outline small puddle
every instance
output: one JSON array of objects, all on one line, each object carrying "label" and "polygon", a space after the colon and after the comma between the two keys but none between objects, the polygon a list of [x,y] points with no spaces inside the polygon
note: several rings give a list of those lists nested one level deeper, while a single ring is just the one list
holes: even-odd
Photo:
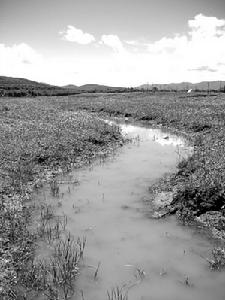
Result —
[{"label": "small puddle", "polygon": [[57,208],[57,214],[65,214],[68,218],[68,230],[75,236],[86,236],[87,242],[84,258],[81,262],[80,269],[80,274],[76,282],[77,293],[73,296],[72,300],[107,300],[107,291],[117,286],[127,291],[129,300],[153,300],[194,300],[224,300],[225,294],[225,277],[223,273],[209,271],[207,262],[201,257],[209,257],[213,246],[210,240],[195,229],[177,225],[175,217],[171,216],[164,219],[156,220],[146,216],[152,210],[151,203],[145,204],[150,197],[148,189],[151,184],[168,172],[176,171],[176,165],[181,157],[190,154],[183,138],[175,136],[161,130],[126,124],[121,124],[122,131],[130,137],[135,138],[135,142],[125,145],[113,156],[102,162],[95,162],[92,166],[73,171],[70,176],[78,179],[80,184],[75,186],[71,184],[60,185],[60,193],[64,193],[61,207]]}]

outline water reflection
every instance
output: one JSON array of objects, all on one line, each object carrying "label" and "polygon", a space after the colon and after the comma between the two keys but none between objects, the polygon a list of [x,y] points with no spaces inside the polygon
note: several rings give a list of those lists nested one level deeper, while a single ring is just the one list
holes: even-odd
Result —
[{"label": "water reflection", "polygon": [[178,136],[167,133],[164,133],[162,130],[158,129],[139,127],[129,124],[120,124],[121,129],[123,133],[128,135],[131,137],[136,138],[138,135],[142,141],[145,140],[145,141],[150,140],[154,141],[158,143],[163,146],[166,145],[181,146],[185,147],[186,143],[184,139]]}]

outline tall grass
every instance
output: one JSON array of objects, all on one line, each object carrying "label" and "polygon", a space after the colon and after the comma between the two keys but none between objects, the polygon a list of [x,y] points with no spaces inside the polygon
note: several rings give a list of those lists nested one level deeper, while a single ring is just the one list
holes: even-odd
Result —
[{"label": "tall grass", "polygon": [[107,296],[108,298],[106,299],[111,300],[128,300],[128,292],[124,290],[123,286],[121,289],[119,286],[117,286],[113,288],[112,289],[107,291]]}]

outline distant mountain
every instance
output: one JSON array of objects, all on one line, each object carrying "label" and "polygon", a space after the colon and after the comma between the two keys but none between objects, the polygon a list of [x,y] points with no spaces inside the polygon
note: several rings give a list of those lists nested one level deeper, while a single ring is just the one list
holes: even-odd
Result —
[{"label": "distant mountain", "polygon": [[112,87],[103,85],[95,84],[86,84],[79,87],[73,84],[69,84],[65,86],[61,87],[39,82],[34,81],[23,78],[17,78],[2,76],[0,76],[0,96],[14,96],[18,97],[22,96],[53,95],[64,95],[75,94],[85,92],[91,93],[104,92],[123,92],[128,90],[123,87]]},{"label": "distant mountain", "polygon": [[0,96],[12,96],[16,97],[31,96],[39,96],[68,95],[72,94],[85,93],[100,93],[133,92],[143,90],[150,90],[173,91],[184,91],[190,89],[197,91],[208,91],[206,90],[225,91],[225,81],[205,81],[197,83],[183,82],[179,83],[161,84],[144,84],[136,88],[114,87],[104,85],[94,84],[87,84],[80,86],[69,84],[63,87],[56,86],[44,83],[34,81],[23,78],[17,78],[2,76],[0,76]]},{"label": "distant mountain", "polygon": [[1,87],[4,86],[29,86],[41,86],[43,87],[52,86],[44,83],[41,83],[34,81],[23,78],[17,78],[4,76],[0,76],[0,83]]},{"label": "distant mountain", "polygon": [[80,88],[79,87],[75,85],[71,84],[67,84],[69,85],[62,86],[62,88],[71,89],[72,91],[72,89],[76,90]]},{"label": "distant mountain", "polygon": [[175,83],[165,84],[144,84],[138,87],[139,89],[150,90],[155,89],[153,88],[160,90],[186,90],[191,89],[196,90],[207,91],[208,89],[213,90],[224,90],[225,86],[225,81],[202,81],[204,82],[194,83],[195,84],[188,82]]},{"label": "distant mountain", "polygon": [[81,86],[80,85],[79,90],[83,91],[92,92],[107,92],[120,91],[126,89],[122,87],[114,87],[102,85],[96,84],[86,84]]},{"label": "distant mountain", "polygon": [[102,85],[96,84],[86,84],[78,87],[78,86],[71,84],[69,84],[63,87],[64,88],[68,88],[66,89],[74,90],[82,92],[118,92],[127,90],[125,89],[127,88],[121,87],[114,87]]},{"label": "distant mountain", "polygon": [[20,97],[24,96],[51,95],[66,95],[74,93],[72,90],[44,83],[42,83],[30,80],[23,78],[17,78],[2,76],[0,76],[0,96],[11,96]]},{"label": "distant mountain", "polygon": [[79,89],[85,91],[89,91],[104,90],[111,89],[113,88],[104,85],[94,84],[87,84],[80,86]]}]

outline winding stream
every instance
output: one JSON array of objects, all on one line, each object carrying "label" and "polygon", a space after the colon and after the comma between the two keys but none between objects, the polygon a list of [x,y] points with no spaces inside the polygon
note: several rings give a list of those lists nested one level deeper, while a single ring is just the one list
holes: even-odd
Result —
[{"label": "winding stream", "polygon": [[131,137],[137,137],[135,142],[122,147],[116,154],[102,163],[97,162],[92,166],[73,171],[70,176],[78,179],[81,184],[77,186],[65,184],[59,188],[65,194],[61,205],[56,213],[68,215],[68,230],[76,236],[86,236],[87,242],[84,258],[80,266],[80,274],[76,281],[77,293],[73,296],[73,300],[107,300],[107,291],[116,286],[122,287],[128,292],[128,300],[194,300],[225,300],[225,274],[221,272],[213,272],[209,270],[207,262],[201,257],[209,257],[213,246],[212,242],[205,236],[199,233],[197,229],[179,226],[174,216],[158,220],[149,217],[153,210],[148,189],[151,184],[166,173],[175,171],[180,156],[187,155],[188,150],[183,139],[160,130],[131,125],[122,124],[121,127],[124,133]]}]

